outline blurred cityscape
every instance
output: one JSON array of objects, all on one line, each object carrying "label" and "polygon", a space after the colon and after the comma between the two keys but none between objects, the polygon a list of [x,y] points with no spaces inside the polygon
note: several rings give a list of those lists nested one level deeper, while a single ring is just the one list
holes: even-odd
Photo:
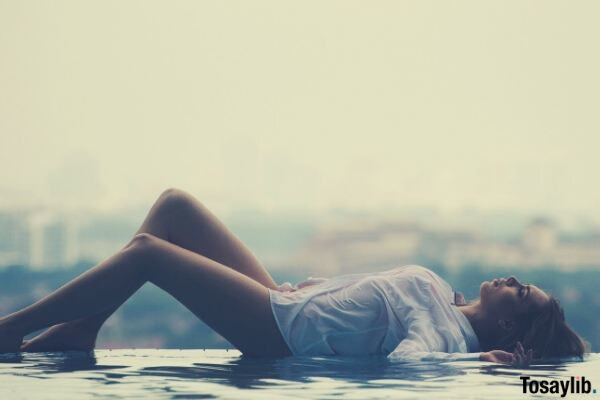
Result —
[{"label": "blurred cityscape", "polygon": [[[522,227],[503,237],[484,231],[481,226],[454,228],[440,224],[433,226],[396,217],[375,218],[368,215],[339,217],[335,220],[297,217],[262,216],[238,214],[225,222],[242,240],[247,232],[250,247],[277,269],[297,268],[301,266],[307,273],[329,275],[360,271],[384,265],[413,263],[417,260],[435,261],[451,269],[474,263],[486,266],[532,268],[553,266],[563,269],[598,268],[600,257],[600,229],[566,233],[561,231],[559,224],[549,217],[531,217],[523,221]],[[32,210],[26,211],[0,211],[0,267],[12,265],[24,265],[36,270],[68,267],[79,261],[97,262],[109,256],[126,243],[142,220],[125,214],[95,215],[86,214],[72,215]]]},{"label": "blurred cityscape", "polygon": [[[223,218],[224,222],[257,256],[278,282],[297,282],[309,276],[332,276],[347,273],[377,271],[407,264],[421,264],[436,271],[470,298],[478,296],[479,283],[483,280],[512,273],[558,295],[573,326],[596,348],[600,345],[600,324],[595,317],[600,301],[596,288],[600,285],[600,229],[591,223],[580,229],[564,229],[558,221],[548,216],[495,215],[496,223],[486,224],[486,215],[471,219],[470,223],[455,223],[466,219],[458,216],[453,223],[431,210],[401,214],[337,213],[319,216],[304,214],[271,215],[250,210],[237,212]],[[143,212],[120,211],[106,214],[92,213],[62,213],[49,210],[0,210],[0,315],[4,315],[35,302],[96,263],[110,256],[127,242],[141,223]],[[103,327],[97,343],[97,348],[136,347],[171,347],[188,348],[231,347],[225,340],[206,326],[175,300],[152,285],[146,285],[111,316]]]},{"label": "blurred cityscape", "polygon": [[379,223],[348,223],[333,227],[323,227],[298,251],[288,260],[295,265],[313,266],[313,273],[332,275],[367,270],[383,265],[401,265],[413,263],[417,260],[425,260],[441,264],[450,269],[458,269],[463,266],[473,264],[489,267],[545,268],[551,266],[566,270],[582,268],[597,268],[600,264],[600,232],[596,232],[577,235],[561,235],[560,227],[548,217],[537,217],[531,219],[520,234],[508,239],[493,238],[478,230],[456,230],[440,227],[436,229],[426,228],[416,223],[387,221]]}]

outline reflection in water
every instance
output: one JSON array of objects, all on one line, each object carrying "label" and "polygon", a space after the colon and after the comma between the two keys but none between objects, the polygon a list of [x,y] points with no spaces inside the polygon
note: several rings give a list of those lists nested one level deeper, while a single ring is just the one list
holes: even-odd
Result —
[{"label": "reflection in water", "polygon": [[518,369],[503,365],[473,361],[401,363],[389,360],[384,356],[361,357],[303,357],[265,358],[243,357],[238,351],[207,350],[97,350],[93,352],[64,352],[0,354],[0,399],[18,397],[31,399],[46,398],[49,390],[56,393],[67,391],[63,399],[95,396],[122,398],[144,397],[176,399],[224,397],[229,398],[254,398],[269,395],[275,397],[297,397],[300,388],[303,397],[332,398],[342,396],[346,398],[368,398],[395,397],[401,392],[415,398],[438,398],[443,391],[445,398],[467,399],[488,398],[515,398],[522,395],[520,375],[549,378],[561,378],[585,375],[597,389],[600,384],[600,357],[595,353],[583,363],[552,363],[538,364],[526,369]]},{"label": "reflection in water", "polygon": [[[223,382],[238,388],[249,388],[266,387],[277,384],[263,380],[279,380],[308,383],[316,377],[338,379],[348,382],[364,384],[371,380],[395,379],[410,380],[425,380],[456,375],[464,374],[464,371],[449,364],[437,363],[407,363],[403,364],[389,361],[386,357],[297,357],[275,358],[257,358],[240,356],[218,365],[210,363],[194,363],[194,367],[150,367],[139,370],[140,375],[149,375],[172,376],[210,380],[217,382]],[[381,386],[374,382],[371,386]]]},{"label": "reflection in water", "polygon": [[27,356],[27,361],[35,365],[35,368],[46,374],[87,370],[101,369],[104,367],[95,365],[97,362],[93,352],[70,351],[68,352],[59,352],[33,353]]}]

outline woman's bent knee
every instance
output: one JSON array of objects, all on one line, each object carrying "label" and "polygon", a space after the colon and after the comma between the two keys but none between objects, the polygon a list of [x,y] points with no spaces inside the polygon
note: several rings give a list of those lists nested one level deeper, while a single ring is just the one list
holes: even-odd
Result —
[{"label": "woman's bent knee", "polygon": [[139,251],[146,251],[152,248],[156,245],[159,240],[159,238],[151,234],[143,232],[145,233],[139,233],[134,236],[129,243],[124,249],[125,250],[134,251],[132,250]]},{"label": "woman's bent knee", "polygon": [[168,215],[173,215],[189,208],[192,203],[200,204],[201,203],[190,194],[182,190],[171,188],[163,192],[157,201],[159,207],[157,211],[158,213]]},{"label": "woman's bent knee", "polygon": [[203,215],[202,213],[208,213],[208,209],[204,206],[205,205],[192,195],[180,189],[166,189],[157,202],[158,207],[157,208],[156,214],[161,216],[158,218],[165,218],[170,221],[176,218],[181,218],[186,219],[191,213],[197,216]]},{"label": "woman's bent knee", "polygon": [[139,272],[140,276],[147,281],[151,273],[152,266],[154,265],[160,250],[160,243],[161,239],[151,234],[145,233],[139,233],[134,236],[128,244],[124,248],[120,250],[119,255],[123,261],[124,265]]},{"label": "woman's bent knee", "polygon": [[146,245],[153,242],[157,241],[157,237],[151,234],[146,232],[142,232],[135,235],[132,240],[135,244],[140,245]]},{"label": "woman's bent knee", "polygon": [[159,197],[159,200],[164,203],[165,202],[176,201],[187,198],[189,194],[183,190],[175,188],[169,188],[165,190],[164,190]]}]

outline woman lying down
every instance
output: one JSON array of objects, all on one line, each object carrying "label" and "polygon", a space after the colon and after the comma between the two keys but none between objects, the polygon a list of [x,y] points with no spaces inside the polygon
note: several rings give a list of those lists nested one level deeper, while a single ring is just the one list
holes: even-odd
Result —
[{"label": "woman lying down", "polygon": [[[558,301],[533,284],[523,284],[514,276],[481,282],[479,298],[468,302],[446,282],[432,271],[422,266],[408,265],[373,273],[348,274],[330,278],[309,279],[295,286],[288,283],[278,285],[247,247],[198,200],[182,190],[169,189],[158,198],[133,238],[118,252],[30,306],[0,318],[0,352],[75,350],[92,350],[103,322],[148,281],[169,293],[247,356],[346,355],[382,355],[399,360],[418,360],[431,359],[454,360],[475,359],[520,366],[528,365],[533,358],[582,357],[585,349],[583,340],[568,326]],[[46,327],[50,328],[30,340],[23,340],[24,336]]]}]

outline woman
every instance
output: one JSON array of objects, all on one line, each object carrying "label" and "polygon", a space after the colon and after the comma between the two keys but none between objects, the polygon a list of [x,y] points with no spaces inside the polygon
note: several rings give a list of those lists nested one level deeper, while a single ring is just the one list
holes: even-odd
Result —
[{"label": "woman", "polygon": [[[284,356],[302,354],[386,354],[393,358],[413,358],[417,356],[475,356],[481,360],[522,365],[528,364],[533,356],[583,356],[582,340],[565,324],[563,312],[555,300],[533,285],[524,286],[514,277],[481,283],[481,298],[466,305],[439,276],[421,266],[407,266],[372,274],[354,274],[328,279],[311,279],[295,287],[288,284],[278,286],[252,253],[201,203],[185,192],[169,188],[158,198],[132,240],[117,253],[33,304],[0,319],[0,352],[70,350],[90,350],[94,348],[98,331],[106,319],[146,282],[151,282],[171,294],[202,320],[246,355],[263,356]],[[52,327],[29,341],[22,341],[25,335],[48,326]],[[526,354],[519,340],[532,349]]]}]

